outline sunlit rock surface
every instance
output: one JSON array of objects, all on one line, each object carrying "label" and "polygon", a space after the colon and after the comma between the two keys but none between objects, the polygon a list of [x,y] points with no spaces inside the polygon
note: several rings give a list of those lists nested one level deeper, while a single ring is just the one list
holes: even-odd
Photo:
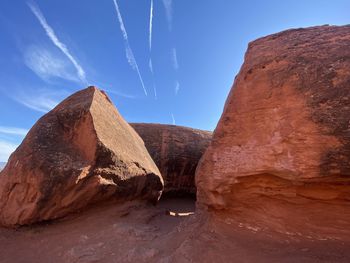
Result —
[{"label": "sunlit rock surface", "polygon": [[19,147],[11,156],[7,165],[0,175],[0,223],[4,225],[28,224],[61,217],[70,212],[77,211],[93,203],[106,200],[120,200],[140,198],[155,201],[159,198],[163,188],[163,182],[158,169],[149,155],[142,140],[134,130],[121,116],[105,93],[94,87],[90,87],[72,95],[43,117],[35,124]]},{"label": "sunlit rock surface", "polygon": [[[226,102],[223,113],[214,133],[212,142],[200,162],[196,176],[198,205],[214,210],[223,210],[236,209],[236,215],[248,208],[253,212],[249,215],[253,221],[265,216],[262,220],[273,222],[273,218],[289,218],[290,223],[299,223],[302,228],[306,222],[312,221],[311,226],[319,222],[334,226],[336,220],[340,229],[345,227],[350,216],[349,206],[350,196],[350,26],[322,26],[310,28],[290,30],[264,37],[250,43],[246,53],[244,63],[236,79]],[[291,204],[295,204],[294,208],[287,207]]]}]

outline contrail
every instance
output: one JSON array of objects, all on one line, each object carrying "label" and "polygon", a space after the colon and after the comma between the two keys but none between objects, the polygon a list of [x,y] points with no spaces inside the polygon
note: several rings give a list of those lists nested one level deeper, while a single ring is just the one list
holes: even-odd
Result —
[{"label": "contrail", "polygon": [[56,47],[59,48],[72,63],[76,69],[79,77],[81,81],[85,84],[87,84],[86,76],[85,72],[74,57],[71,54],[68,49],[66,45],[59,40],[51,26],[48,24],[43,14],[37,5],[33,2],[34,3],[27,2],[27,4],[40,23],[47,35]]},{"label": "contrail", "polygon": [[172,48],[172,53],[173,65],[175,70],[178,70],[179,66],[177,56],[177,52],[175,47]]},{"label": "contrail", "polygon": [[113,0],[116,12],[117,12],[118,19],[124,40],[125,48],[126,52],[126,56],[128,61],[130,65],[137,73],[142,86],[144,92],[147,97],[147,91],[144,84],[138,65],[135,58],[132,50],[129,43],[127,32],[124,25],[120,10],[116,0]]},{"label": "contrail", "polygon": [[150,13],[149,29],[149,46],[151,52],[152,49],[152,36],[153,20],[153,0],[151,0]]},{"label": "contrail", "polygon": [[128,94],[121,92],[113,90],[108,89],[104,89],[104,91],[106,91],[108,93],[113,94],[119,97],[122,97],[128,99],[137,99],[137,97],[133,95]]},{"label": "contrail", "polygon": [[149,66],[150,70],[152,73],[153,75],[153,65],[151,57],[149,61]]},{"label": "contrail", "polygon": [[153,83],[153,88],[155,99],[157,99],[157,93],[156,86],[154,82],[154,76],[153,65],[151,56],[152,50],[152,38],[153,20],[153,0],[151,0],[150,11],[149,29],[149,48],[150,52],[149,67],[152,75]]},{"label": "contrail", "polygon": [[157,93],[156,86],[154,80],[153,65],[151,57],[149,60],[149,67],[152,75],[153,83],[153,88],[155,99],[157,99]]},{"label": "contrail", "polygon": [[[172,49],[172,56],[173,62],[173,66],[176,72],[178,71],[179,67],[177,56],[176,48],[174,46]],[[180,84],[178,80],[176,80],[175,85],[175,96],[177,95],[180,89]]]},{"label": "contrail", "polygon": [[175,119],[173,113],[171,113],[172,120],[172,124],[175,125],[176,125]]},{"label": "contrail", "polygon": [[155,84],[153,82],[153,87],[155,99],[157,100],[157,92]]},{"label": "contrail", "polygon": [[177,80],[175,83],[175,95],[177,95],[180,89],[180,84]]},{"label": "contrail", "polygon": [[170,32],[172,29],[172,0],[163,0],[163,4],[165,8],[167,20],[168,20],[168,26]]}]

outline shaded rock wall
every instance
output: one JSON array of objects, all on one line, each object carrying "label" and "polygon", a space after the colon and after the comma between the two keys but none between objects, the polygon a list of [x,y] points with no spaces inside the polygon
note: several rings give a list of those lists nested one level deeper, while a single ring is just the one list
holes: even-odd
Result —
[{"label": "shaded rock wall", "polygon": [[164,180],[165,185],[164,190],[165,193],[196,193],[195,181],[194,177],[196,168],[199,160],[210,143],[212,132],[172,125],[137,123],[132,123],[131,125],[138,133],[144,141],[145,145],[160,171]]}]

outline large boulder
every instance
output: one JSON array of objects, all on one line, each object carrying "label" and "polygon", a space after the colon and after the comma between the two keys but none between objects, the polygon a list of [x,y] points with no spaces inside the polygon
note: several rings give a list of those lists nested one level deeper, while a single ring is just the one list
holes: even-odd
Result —
[{"label": "large boulder", "polygon": [[19,147],[11,156],[5,168],[0,174],[0,223],[7,226],[28,224],[61,217],[70,212],[77,211],[93,203],[106,200],[120,200],[140,198],[155,201],[159,198],[163,188],[163,180],[157,167],[149,155],[142,140],[129,124],[123,119],[105,93],[94,87],[89,87],[70,96],[51,111],[44,116],[35,124]]},{"label": "large boulder", "polygon": [[196,194],[195,178],[195,172],[198,162],[211,141],[212,132],[172,125],[137,123],[132,123],[131,125],[137,132],[145,142],[145,145],[160,171],[164,180],[164,193],[185,194]]},{"label": "large boulder", "polygon": [[[293,29],[258,39],[249,44],[243,65],[236,79],[226,102],[223,113],[214,133],[212,142],[203,156],[197,169],[196,178],[198,191],[197,195],[199,206],[217,211],[241,204],[246,207],[258,207],[255,202],[277,199],[290,203],[312,203],[318,200],[324,204],[339,201],[350,201],[350,26],[321,26],[302,29]],[[266,211],[270,208],[261,203],[259,214],[269,220]],[[350,216],[349,209],[343,209],[339,212]],[[301,214],[306,212],[305,206],[299,206]],[[281,217],[283,213],[276,208],[275,213]],[[295,214],[289,214],[295,220],[299,217]],[[325,216],[325,208],[318,211]]]}]

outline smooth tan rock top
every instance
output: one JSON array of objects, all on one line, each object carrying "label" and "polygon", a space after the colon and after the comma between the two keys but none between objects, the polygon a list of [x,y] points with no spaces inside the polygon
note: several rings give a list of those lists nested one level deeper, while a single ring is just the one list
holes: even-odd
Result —
[{"label": "smooth tan rock top", "polygon": [[165,182],[164,193],[169,192],[181,194],[187,193],[194,194],[196,193],[195,179],[194,178],[197,165],[199,160],[210,143],[212,132],[189,128],[180,126],[159,124],[135,123],[130,124],[138,133],[144,141],[145,145],[160,171]]},{"label": "smooth tan rock top", "polygon": [[77,211],[93,203],[105,200],[120,200],[140,198],[154,201],[158,199],[163,189],[163,180],[157,167],[149,155],[141,138],[120,115],[115,107],[105,93],[94,87],[89,87],[70,96],[61,103],[54,109],[45,115],[35,124],[19,147],[11,156],[5,168],[0,174],[0,223],[4,225],[22,225],[65,216],[67,213]]},{"label": "smooth tan rock top", "polygon": [[[288,198],[302,196],[315,200],[350,200],[350,189],[349,185],[350,173],[350,26],[322,26],[309,28],[289,30],[253,41],[249,45],[242,68],[236,78],[225,105],[224,111],[214,133],[212,142],[201,160],[196,174],[199,203],[216,209],[227,208],[249,194],[269,196],[284,196]],[[246,194],[241,196],[243,187]]]}]

